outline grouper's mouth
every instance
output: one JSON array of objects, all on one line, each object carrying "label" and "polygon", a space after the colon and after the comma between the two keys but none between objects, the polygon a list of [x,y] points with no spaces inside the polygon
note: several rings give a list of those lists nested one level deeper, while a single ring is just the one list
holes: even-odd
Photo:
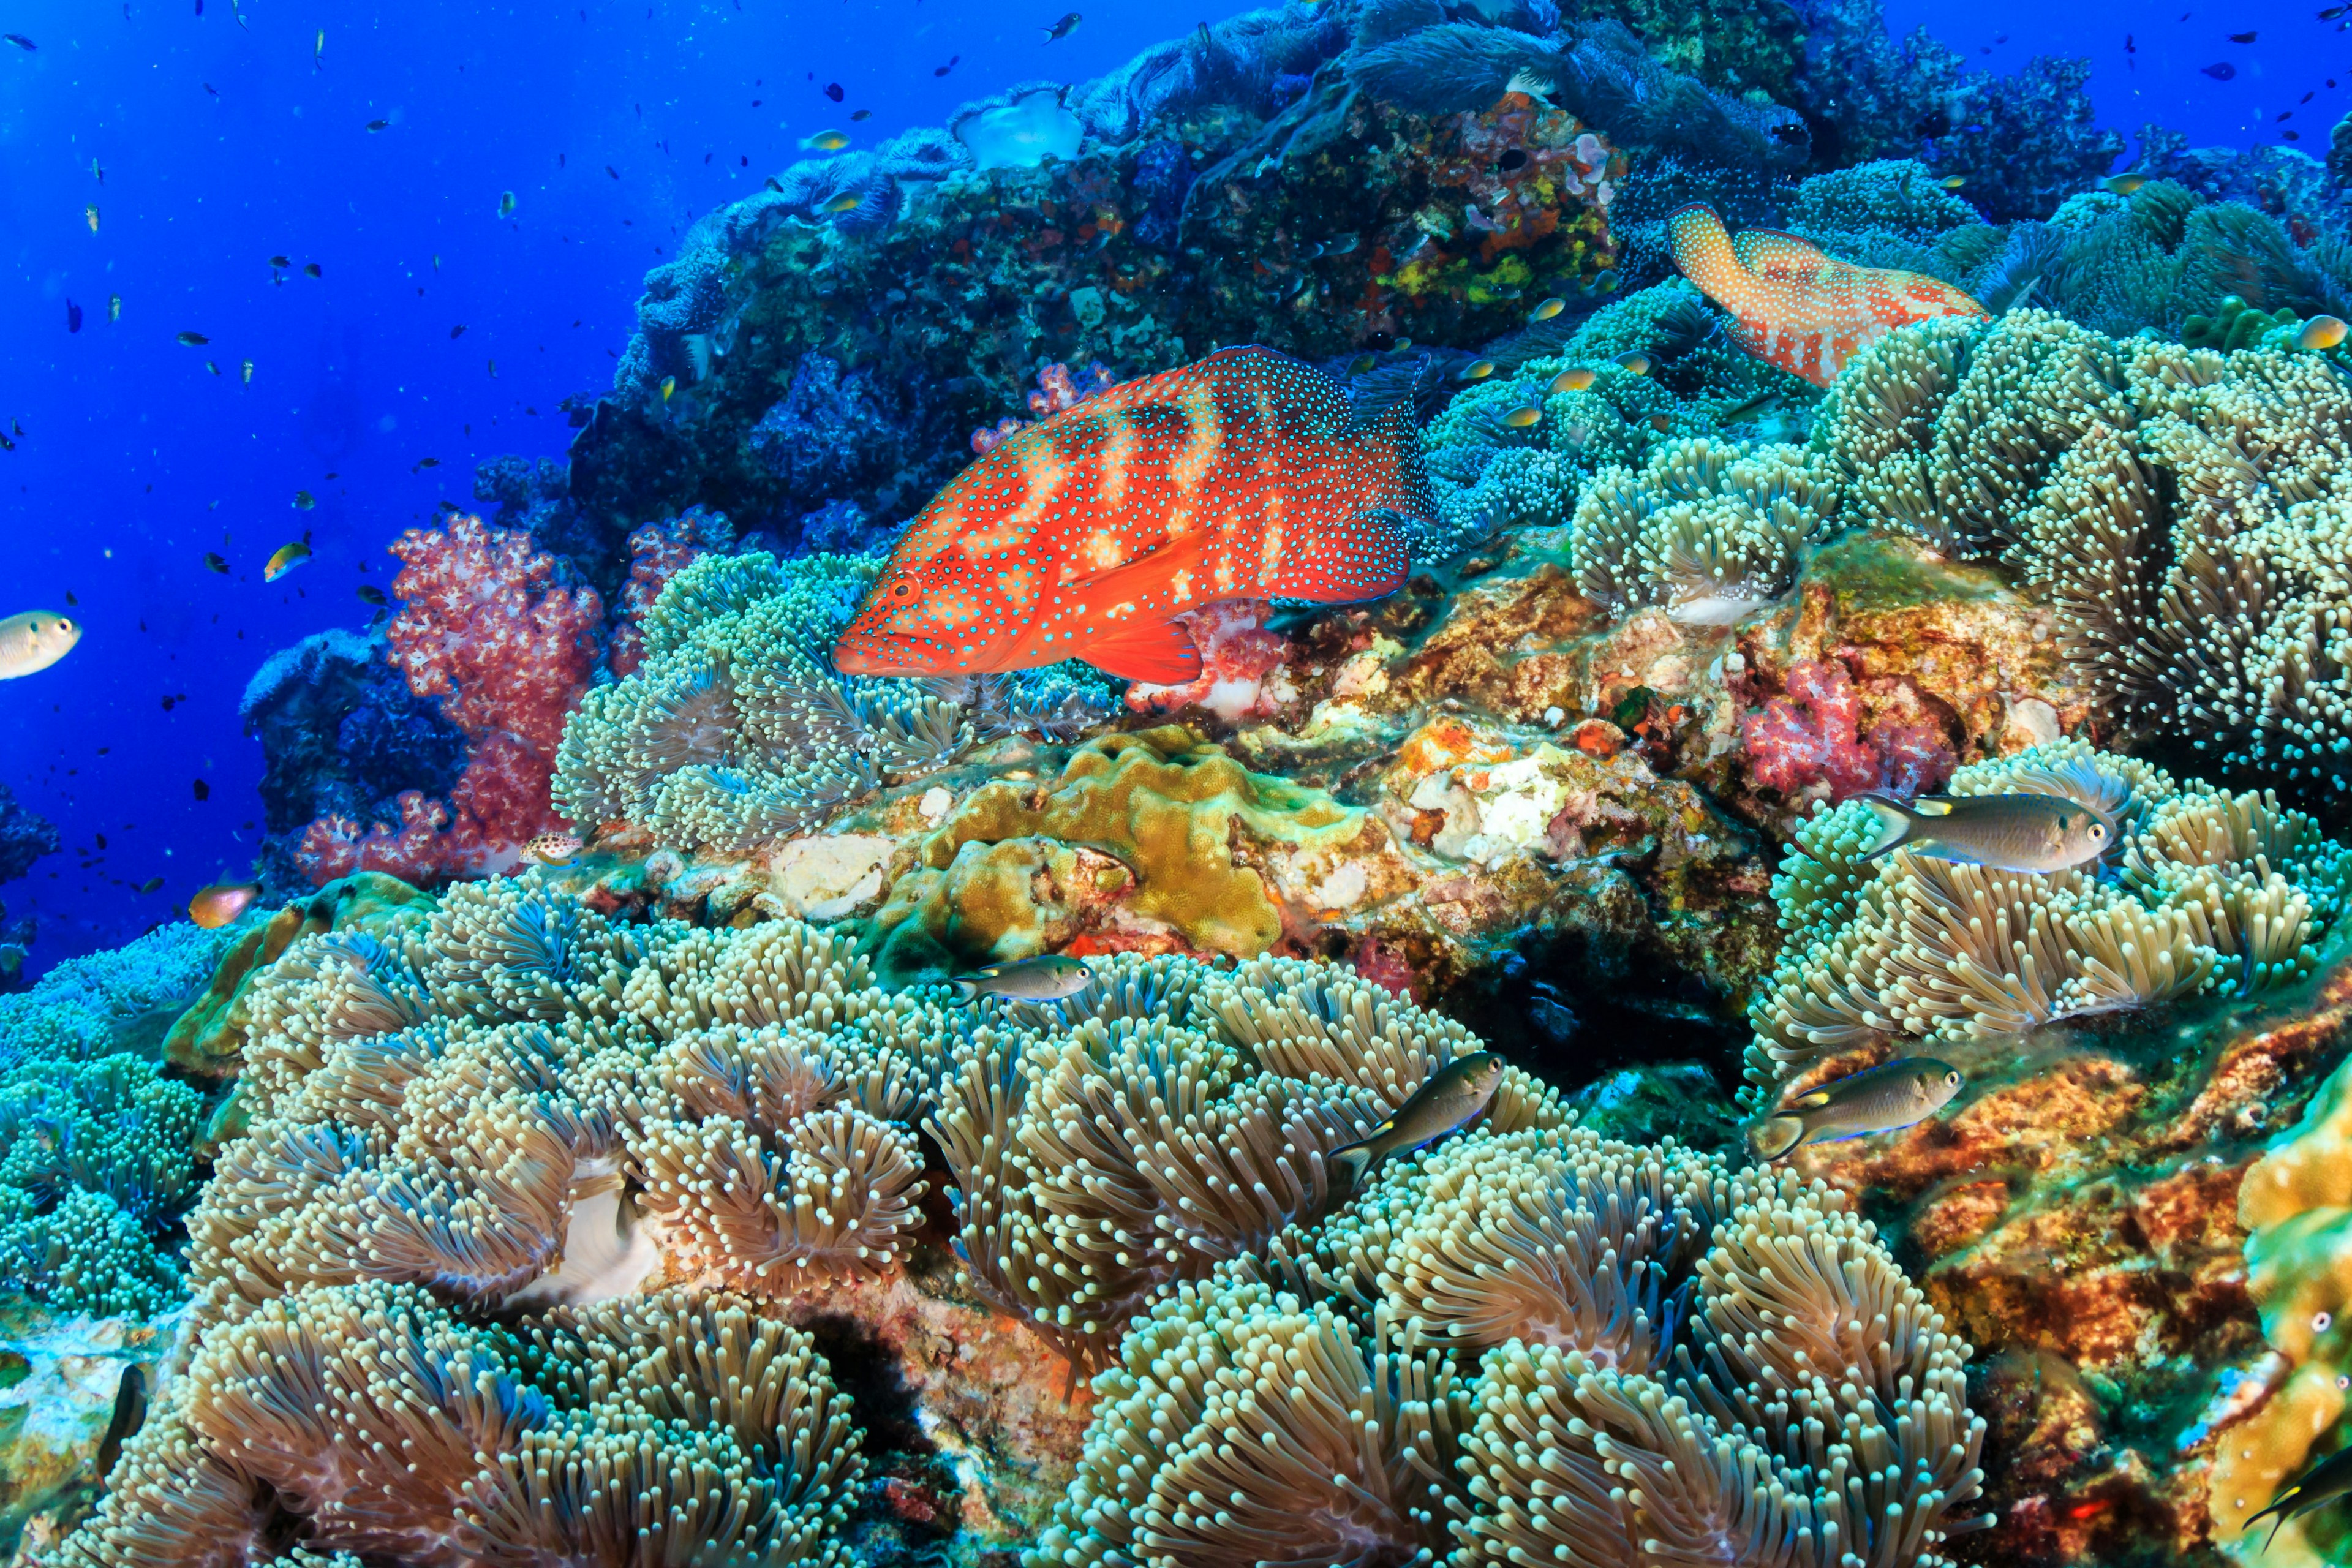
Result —
[{"label": "grouper's mouth", "polygon": [[853,631],[841,637],[833,653],[834,668],[841,674],[877,677],[923,677],[961,673],[969,662],[944,644],[898,634],[858,634]]}]

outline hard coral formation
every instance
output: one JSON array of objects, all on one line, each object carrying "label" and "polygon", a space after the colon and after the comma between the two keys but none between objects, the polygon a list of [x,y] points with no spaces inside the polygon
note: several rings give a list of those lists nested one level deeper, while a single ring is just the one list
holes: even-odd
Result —
[{"label": "hard coral formation", "polygon": [[58,851],[62,842],[56,826],[23,804],[5,784],[0,784],[0,882],[24,877],[37,858]]},{"label": "hard coral formation", "polygon": [[[1174,939],[1192,951],[1257,957],[1283,936],[1286,921],[1264,875],[1250,864],[1270,847],[1338,849],[1364,835],[1365,814],[1279,776],[1255,773],[1179,725],[1100,737],[1076,749],[1051,786],[988,784],[966,797],[918,852],[918,868],[898,879],[874,923],[887,936],[878,961],[894,972],[910,973],[1028,957],[1081,938],[1095,948]],[[1039,898],[1039,883],[1085,882],[1113,895],[1108,909],[1089,907],[1085,929],[1072,929],[1060,904]]]}]

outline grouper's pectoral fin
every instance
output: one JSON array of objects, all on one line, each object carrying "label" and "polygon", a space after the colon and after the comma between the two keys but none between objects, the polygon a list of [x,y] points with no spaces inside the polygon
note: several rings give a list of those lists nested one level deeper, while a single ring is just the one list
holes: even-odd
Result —
[{"label": "grouper's pectoral fin", "polygon": [[1076,658],[1113,676],[1164,685],[1192,681],[1201,671],[1200,655],[1188,630],[1172,617],[1178,611],[1201,607],[1204,602],[1195,586],[1204,576],[1205,541],[1198,532],[1163,542],[1148,554],[1071,584],[1072,609],[1062,618],[1056,657]]},{"label": "grouper's pectoral fin", "polygon": [[1108,674],[1128,679],[1167,685],[1186,684],[1198,677],[1202,667],[1199,652],[1188,630],[1173,619],[1162,618],[1129,625],[1115,631],[1103,633],[1075,646],[1074,656]]}]

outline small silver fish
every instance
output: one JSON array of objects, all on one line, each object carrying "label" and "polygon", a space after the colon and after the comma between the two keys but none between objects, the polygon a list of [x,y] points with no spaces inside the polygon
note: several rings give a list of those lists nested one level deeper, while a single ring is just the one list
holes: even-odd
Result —
[{"label": "small silver fish", "polygon": [[988,965],[947,982],[956,989],[960,999],[969,1000],[983,994],[1031,1002],[1055,1001],[1074,995],[1087,985],[1091,976],[1087,965],[1079,960],[1057,954]]},{"label": "small silver fish", "polygon": [[1900,847],[1934,858],[2020,872],[2046,873],[2066,869],[2097,858],[2116,843],[2115,825],[2083,804],[2057,796],[2026,794],[1956,797],[1921,797],[1907,804],[1891,796],[1874,794],[1860,796],[1881,819],[1882,836],[1864,859],[1873,859]]},{"label": "small silver fish", "polygon": [[1768,1162],[1778,1160],[1805,1144],[1836,1141],[1909,1127],[1932,1116],[1957,1095],[1964,1082],[1960,1071],[1931,1058],[1904,1058],[1842,1078],[1782,1102],[1755,1129],[1752,1142],[1756,1155]]},{"label": "small silver fish", "polygon": [[2270,1503],[2245,1520],[2244,1530],[2250,1533],[2252,1524],[2266,1515],[2276,1513],[2270,1538],[2263,1546],[2264,1554],[2283,1525],[2352,1491],[2352,1447],[2339,1450],[2316,1462],[2280,1490]]},{"label": "small silver fish", "polygon": [[1496,1053],[1482,1051],[1460,1058],[1433,1073],[1412,1095],[1362,1139],[1333,1152],[1328,1163],[1344,1175],[1350,1188],[1359,1184],[1369,1168],[1391,1154],[1411,1151],[1460,1129],[1485,1110],[1496,1092],[1506,1064]]},{"label": "small silver fish", "polygon": [[71,651],[81,637],[81,627],[71,619],[53,612],[38,610],[26,612],[0,620],[0,679],[21,678],[49,668]]}]

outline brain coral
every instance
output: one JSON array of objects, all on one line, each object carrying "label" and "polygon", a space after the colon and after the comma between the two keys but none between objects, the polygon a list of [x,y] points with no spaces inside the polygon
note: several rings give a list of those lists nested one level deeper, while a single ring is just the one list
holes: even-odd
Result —
[{"label": "brain coral", "polygon": [[[194,1301],[185,1361],[63,1554],[82,1567],[268,1563],[278,1545],[380,1563],[839,1563],[862,1442],[827,1363],[784,1310],[831,1281],[896,1273],[913,1247],[926,1178],[920,1123],[943,1156],[966,1288],[1034,1327],[1077,1369],[1106,1367],[1093,1436],[1036,1562],[1123,1561],[1122,1531],[1160,1561],[1220,1563],[1258,1538],[1400,1563],[1444,1540],[1504,1561],[1567,1528],[1623,1559],[1661,1531],[1794,1542],[1796,1563],[1844,1543],[1874,1563],[1927,1563],[1974,1491],[1978,1425],[1958,1395],[1963,1357],[1863,1226],[1825,1194],[1574,1131],[1551,1091],[1514,1068],[1475,1137],[1394,1164],[1358,1194],[1335,1191],[1327,1161],[1478,1040],[1332,964],[1267,959],[1231,971],[1171,957],[1109,961],[1067,1005],[957,1006],[880,988],[841,942],[791,921],[722,931],[615,923],[529,880],[454,887],[421,922],[302,935],[247,987],[249,1130],[227,1145],[191,1224]],[[1538,1458],[1507,1439],[1521,1407],[1542,1412],[1580,1502],[1556,1510]],[[1291,1458],[1232,1473],[1221,1446],[1236,1430]],[[1238,1513],[1182,1500],[1221,1475],[1247,1495]],[[1168,1500],[1122,1514],[1121,1489]]]},{"label": "brain coral", "polygon": [[1859,858],[1876,837],[1875,817],[1859,802],[1820,811],[1801,827],[1773,888],[1789,940],[1772,980],[1749,1006],[1757,1035],[1747,1054],[1751,1099],[1808,1077],[1843,1053],[2015,1036],[2060,1017],[2147,1007],[2210,990],[2260,991],[2311,973],[2318,942],[2339,916],[2352,879],[2352,853],[2323,834],[2315,819],[2264,795],[2180,783],[2144,763],[2067,741],[1958,771],[1948,792],[1961,795],[2025,792],[2076,798],[2118,824],[2118,877],[2102,880],[2095,866],[2041,876],[1953,863],[1899,850],[1874,863]]}]

